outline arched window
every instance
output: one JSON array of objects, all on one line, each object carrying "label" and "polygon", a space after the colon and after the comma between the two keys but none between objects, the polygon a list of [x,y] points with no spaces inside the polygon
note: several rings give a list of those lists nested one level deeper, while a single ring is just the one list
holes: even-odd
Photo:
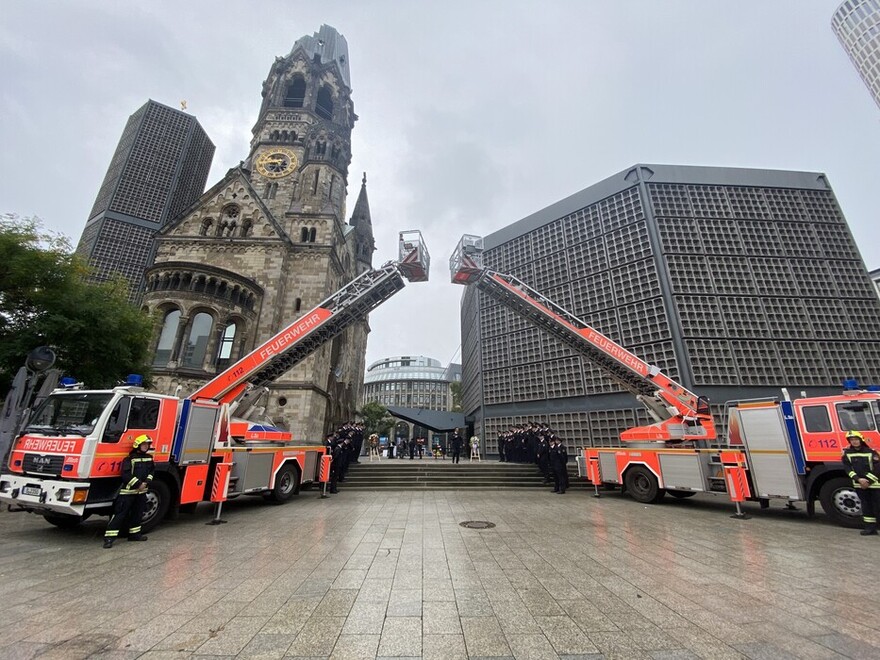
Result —
[{"label": "arched window", "polygon": [[317,97],[316,109],[316,114],[320,117],[328,120],[332,120],[334,106],[331,93],[327,86],[323,86],[319,91]]},{"label": "arched window", "polygon": [[315,242],[316,238],[316,228],[312,227],[309,231],[308,242]]},{"label": "arched window", "polygon": [[296,298],[295,301],[295,310],[293,311],[297,312],[301,310],[301,306],[302,302],[300,298]]},{"label": "arched window", "polygon": [[175,339],[177,335],[181,314],[180,310],[175,309],[166,314],[164,320],[153,362],[153,366],[165,366],[171,358],[173,352]]},{"label": "arched window", "polygon": [[181,365],[187,367],[201,368],[203,365],[211,330],[213,323],[213,319],[210,314],[203,312],[199,312],[193,319],[188,338],[184,344]]},{"label": "arched window", "polygon": [[301,231],[301,242],[308,242],[309,231],[307,227],[303,227]]},{"label": "arched window", "polygon": [[[241,237],[246,237],[250,236],[253,224],[250,219],[245,219],[242,224],[241,231]],[[274,198],[274,189],[272,195]]]},{"label": "arched window", "polygon": [[305,80],[300,76],[296,76],[291,82],[286,89],[283,104],[284,107],[303,107],[304,103],[306,86]]},{"label": "arched window", "polygon": [[206,218],[202,220],[199,233],[203,236],[207,236],[213,224],[213,220],[210,218]]},{"label": "arched window", "polygon": [[221,367],[228,365],[232,356],[232,350],[237,328],[235,322],[230,322],[224,331],[219,343],[216,364]]}]

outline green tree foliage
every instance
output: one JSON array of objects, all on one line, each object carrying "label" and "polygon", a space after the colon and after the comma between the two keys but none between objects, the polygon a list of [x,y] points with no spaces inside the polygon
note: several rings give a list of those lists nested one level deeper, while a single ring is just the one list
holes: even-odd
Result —
[{"label": "green tree foliage", "polygon": [[455,381],[450,384],[450,388],[452,397],[452,412],[462,412],[462,383],[459,381]]},{"label": "green tree foliage", "polygon": [[128,290],[124,280],[96,285],[83,280],[89,269],[72,253],[67,238],[46,232],[37,219],[5,214],[0,217],[0,392],[5,392],[17,370],[22,366],[28,353],[37,346],[46,345],[54,349],[57,356],[56,367],[90,387],[113,386],[129,373],[148,374],[148,349],[152,323],[148,315],[128,303]]},{"label": "green tree foliage", "polygon": [[386,407],[377,402],[373,401],[364,404],[358,414],[364,422],[366,438],[372,433],[376,433],[380,436],[389,436],[391,429],[394,425],[394,420],[389,413]]}]

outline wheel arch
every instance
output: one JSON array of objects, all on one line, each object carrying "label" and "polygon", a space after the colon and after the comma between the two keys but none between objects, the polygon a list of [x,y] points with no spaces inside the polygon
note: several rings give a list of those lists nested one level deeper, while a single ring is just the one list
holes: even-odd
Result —
[{"label": "wheel arch", "polygon": [[627,492],[626,481],[626,476],[629,471],[636,466],[641,466],[645,468],[654,475],[658,482],[658,487],[665,489],[664,481],[659,473],[645,461],[630,461],[619,475],[620,481],[621,492]]}]

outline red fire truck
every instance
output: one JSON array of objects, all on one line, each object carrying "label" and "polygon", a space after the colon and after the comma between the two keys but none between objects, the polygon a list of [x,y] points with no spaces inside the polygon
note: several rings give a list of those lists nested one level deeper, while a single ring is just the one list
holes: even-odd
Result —
[{"label": "red fire truck", "polygon": [[241,495],[259,495],[278,503],[289,500],[305,482],[328,481],[329,459],[321,445],[296,445],[287,431],[232,417],[233,412],[241,413],[275,380],[404,287],[404,281],[427,281],[430,257],[418,230],[400,234],[399,260],[362,274],[184,399],[143,391],[139,378],[111,390],[88,390],[63,387],[53,392],[33,413],[12,446],[7,466],[0,478],[0,501],[15,509],[41,514],[48,522],[61,527],[73,527],[91,515],[109,515],[120,483],[121,465],[136,436],[147,432],[154,440],[156,474],[147,494],[148,504],[142,525],[145,531],[156,526],[165,516],[207,501],[219,503]]},{"label": "red fire truck", "polygon": [[642,503],[657,503],[667,494],[676,498],[687,498],[699,492],[727,494],[741,517],[740,501],[755,500],[766,506],[772,498],[784,500],[788,506],[799,501],[805,502],[809,515],[814,513],[816,499],[833,522],[847,526],[859,526],[861,509],[858,498],[840,460],[847,430],[860,430],[872,446],[880,446],[880,392],[862,390],[853,382],[845,383],[845,391],[839,395],[788,400],[786,393],[778,400],[731,402],[728,406],[728,437],[719,441],[708,401],[699,397],[514,277],[483,268],[481,236],[464,235],[449,260],[453,283],[472,285],[588,359],[643,404],[655,423],[623,431],[620,439],[625,445],[612,448],[585,448],[578,458],[579,470],[595,486],[618,487]]}]

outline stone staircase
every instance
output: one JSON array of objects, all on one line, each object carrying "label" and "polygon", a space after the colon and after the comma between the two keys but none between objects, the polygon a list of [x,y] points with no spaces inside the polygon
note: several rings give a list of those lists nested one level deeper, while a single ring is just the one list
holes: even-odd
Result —
[{"label": "stone staircase", "polygon": [[[476,490],[521,488],[548,489],[553,487],[545,485],[537,466],[530,464],[503,463],[496,460],[478,461],[465,460],[454,465],[449,458],[443,459],[426,458],[420,459],[385,459],[369,461],[368,457],[361,456],[358,464],[351,464],[344,483],[339,488],[363,490],[401,490],[412,489],[435,490]],[[587,487],[585,480],[578,477],[576,465],[572,462],[568,465],[570,488],[580,490]]]}]

